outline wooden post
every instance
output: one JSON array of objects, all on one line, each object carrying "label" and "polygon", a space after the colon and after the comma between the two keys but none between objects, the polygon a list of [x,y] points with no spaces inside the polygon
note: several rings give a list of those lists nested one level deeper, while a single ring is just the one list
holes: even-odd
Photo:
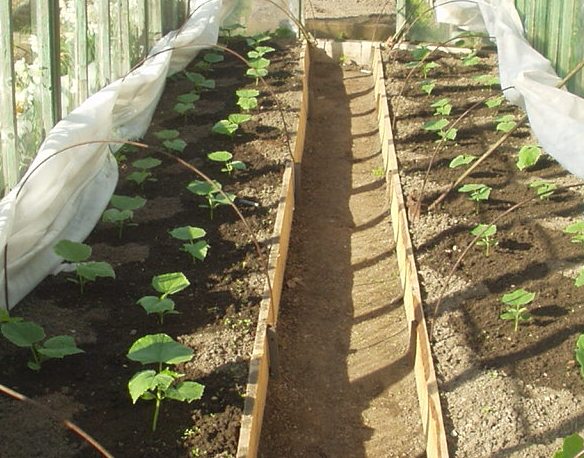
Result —
[{"label": "wooden post", "polygon": [[61,117],[60,63],[59,4],[58,0],[36,0],[33,12],[33,32],[37,35],[38,45],[38,59],[42,74],[42,84],[40,88],[41,116],[44,137]]},{"label": "wooden post", "polygon": [[77,91],[75,101],[77,106],[81,104],[88,96],[88,60],[87,37],[87,0],[76,0],[74,5],[76,18],[73,57],[73,67],[71,70],[77,83]]},{"label": "wooden post", "polygon": [[2,186],[6,193],[15,185],[18,179],[19,158],[16,146],[17,130],[15,95],[15,85],[12,24],[12,0],[0,0],[0,127],[0,149],[2,172]]},{"label": "wooden post", "polygon": [[98,26],[96,40],[96,62],[98,69],[98,87],[105,87],[111,80],[112,71],[111,64],[110,48],[111,44],[110,33],[110,9],[109,0],[94,0],[97,2]]}]

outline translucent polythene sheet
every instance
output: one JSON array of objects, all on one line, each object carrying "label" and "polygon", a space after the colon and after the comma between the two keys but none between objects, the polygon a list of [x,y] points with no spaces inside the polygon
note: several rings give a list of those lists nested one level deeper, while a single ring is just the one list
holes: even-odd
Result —
[{"label": "translucent polythene sheet", "polygon": [[436,0],[436,16],[439,21],[476,31],[481,31],[478,16],[482,17],[484,29],[496,42],[499,59],[499,73],[502,88],[513,88],[503,92],[510,102],[525,108],[533,133],[546,152],[551,155],[568,171],[584,179],[584,99],[561,89],[555,87],[560,80],[549,61],[534,49],[525,38],[521,21],[512,0],[489,0],[477,1],[463,0],[456,2],[449,0]]},{"label": "translucent polythene sheet", "polygon": [[[164,87],[167,76],[184,68],[200,50],[217,42],[222,10],[222,0],[200,0],[193,3],[194,13],[180,30],[172,32],[160,40],[150,53],[151,58],[124,78],[114,82],[91,97],[53,128],[43,143],[27,173],[19,183],[0,203],[0,247],[7,247],[7,270],[2,266],[0,274],[0,308],[12,308],[45,277],[57,268],[62,260],[53,253],[53,246],[61,239],[81,241],[90,233],[108,204],[118,179],[117,165],[106,143],[86,143],[116,139],[140,138],[146,132]],[[8,305],[5,296],[5,273],[8,278]],[[4,249],[1,250],[0,259],[4,259]]]}]

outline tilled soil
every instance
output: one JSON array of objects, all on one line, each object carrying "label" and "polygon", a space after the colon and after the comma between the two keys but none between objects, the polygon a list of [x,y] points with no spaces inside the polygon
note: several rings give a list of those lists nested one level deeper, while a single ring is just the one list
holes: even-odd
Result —
[{"label": "tilled soil", "polygon": [[[517,122],[521,114],[517,108],[504,104],[497,108],[488,108],[481,101],[501,94],[500,88],[483,86],[474,78],[488,73],[496,74],[496,55],[482,52],[477,66],[464,66],[460,56],[437,53],[428,60],[440,65],[427,76],[437,84],[429,97],[420,91],[421,77],[417,71],[401,93],[410,70],[404,65],[413,59],[408,51],[391,51],[386,54],[386,70],[391,110],[397,119],[395,137],[405,191],[413,219],[412,231],[425,297],[426,312],[433,331],[433,347],[452,455],[458,457],[549,457],[559,448],[560,438],[584,429],[584,384],[574,359],[575,342],[584,328],[584,292],[574,286],[574,278],[584,258],[584,250],[561,231],[566,225],[580,218],[583,210],[581,188],[558,190],[547,200],[536,198],[497,222],[497,244],[487,257],[483,248],[473,247],[463,259],[452,278],[447,280],[451,269],[472,238],[469,231],[479,223],[487,224],[517,203],[536,194],[527,186],[538,178],[561,186],[581,183],[562,169],[551,157],[544,155],[534,167],[521,173],[515,165],[518,150],[523,145],[537,143],[527,127],[522,127],[463,183],[484,183],[493,188],[489,200],[481,203],[478,212],[474,203],[455,188],[441,206],[428,210],[432,203],[464,169],[449,169],[450,160],[461,154],[481,155],[503,134],[495,130],[497,117],[510,113]],[[422,129],[424,123],[434,118],[430,104],[447,97],[454,108],[446,118],[450,123],[478,102],[460,124],[456,139],[441,150],[434,162],[422,199],[422,216],[416,220],[414,210],[431,156],[437,147],[436,134]],[[534,302],[527,306],[532,317],[515,332],[511,322],[499,318],[504,309],[500,297],[516,287],[537,293]],[[445,286],[445,295],[438,311],[435,305]]]},{"label": "tilled soil", "polygon": [[[43,325],[48,335],[71,334],[86,354],[46,362],[38,374],[26,368],[28,353],[0,340],[1,383],[28,395],[44,408],[35,409],[7,398],[0,398],[0,457],[42,457],[93,456],[91,450],[50,417],[69,418],[93,436],[113,454],[120,457],[197,456],[235,456],[249,360],[264,279],[249,232],[229,207],[216,207],[212,220],[203,199],[190,193],[185,186],[197,176],[174,161],[160,156],[164,164],[152,170],[155,180],[144,183],[143,189],[125,179],[132,169],[130,163],[151,153],[127,151],[120,167],[121,177],[115,194],[140,195],[148,199],[145,208],[135,211],[134,226],[126,227],[121,239],[116,228],[101,222],[86,242],[93,247],[92,259],[110,262],[116,271],[116,280],[105,279],[86,286],[84,294],[63,275],[48,278],[12,312]],[[248,224],[265,251],[268,247],[280,194],[281,174],[289,155],[280,114],[272,94],[264,86],[245,76],[246,66],[226,52],[224,61],[202,72],[216,81],[216,89],[203,92],[193,112],[182,116],[173,111],[178,96],[193,89],[191,81],[179,75],[170,79],[144,143],[161,147],[154,133],[163,129],[177,129],[187,146],[180,157],[203,171],[239,197],[258,205],[239,204]],[[187,380],[195,380],[205,385],[204,398],[191,404],[164,401],[156,434],[150,432],[153,403],[141,401],[132,406],[126,383],[141,367],[125,358],[129,347],[141,335],[165,332],[194,350],[194,360],[177,367]],[[269,56],[272,62],[267,80],[285,114],[288,130],[294,132],[299,105],[298,46],[282,41],[268,43],[279,51]],[[161,326],[154,316],[147,316],[136,302],[142,296],[152,294],[151,279],[157,274],[180,271],[188,277],[192,286],[173,296],[180,314],[168,316]],[[259,106],[232,139],[211,133],[212,125],[229,114],[240,112],[234,90],[246,87],[260,90]],[[200,226],[207,231],[206,239],[211,247],[205,262],[195,262],[180,249],[183,243],[167,234],[173,228],[186,225]],[[248,168],[229,175],[220,171],[221,166],[206,159],[207,153],[227,149]],[[240,52],[246,52],[242,43],[231,43]],[[199,71],[195,67],[197,60],[186,70]]]}]

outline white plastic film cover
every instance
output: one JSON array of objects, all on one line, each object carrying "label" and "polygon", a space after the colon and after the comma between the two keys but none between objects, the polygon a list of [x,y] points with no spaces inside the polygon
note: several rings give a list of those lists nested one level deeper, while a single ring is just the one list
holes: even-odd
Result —
[{"label": "white plastic film cover", "polygon": [[439,20],[454,25],[465,25],[473,14],[473,10],[481,13],[487,33],[495,39],[498,53],[501,88],[511,88],[503,92],[511,103],[521,106],[527,113],[532,131],[545,151],[552,156],[568,171],[584,180],[584,99],[566,91],[555,87],[560,81],[551,63],[531,46],[525,38],[522,23],[512,0],[483,0],[479,1],[463,0],[456,2],[449,0],[438,0],[436,9]]},{"label": "white plastic film cover", "polygon": [[[51,130],[25,176],[9,194],[0,201],[0,259],[4,259],[5,247],[7,247],[7,271],[0,267],[0,308],[12,308],[44,278],[58,267],[62,260],[53,253],[53,246],[61,239],[80,241],[86,238],[99,220],[111,197],[118,179],[117,165],[106,143],[94,143],[71,147],[77,144],[115,139],[123,140],[141,137],[146,131],[163,90],[165,81],[168,75],[181,70],[195,57],[199,50],[216,43],[220,24],[221,0],[196,0],[191,7],[193,13],[184,26],[162,38],[154,47],[147,61],[124,78],[117,80],[88,99]],[[8,304],[5,297],[5,274],[8,278]]]}]

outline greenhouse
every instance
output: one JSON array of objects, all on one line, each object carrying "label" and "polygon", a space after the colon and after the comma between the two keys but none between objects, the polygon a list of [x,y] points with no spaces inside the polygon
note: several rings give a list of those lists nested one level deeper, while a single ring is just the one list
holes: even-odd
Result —
[{"label": "greenhouse", "polygon": [[0,458],[83,457],[351,458],[584,457],[584,0],[132,0],[0,0]]}]

